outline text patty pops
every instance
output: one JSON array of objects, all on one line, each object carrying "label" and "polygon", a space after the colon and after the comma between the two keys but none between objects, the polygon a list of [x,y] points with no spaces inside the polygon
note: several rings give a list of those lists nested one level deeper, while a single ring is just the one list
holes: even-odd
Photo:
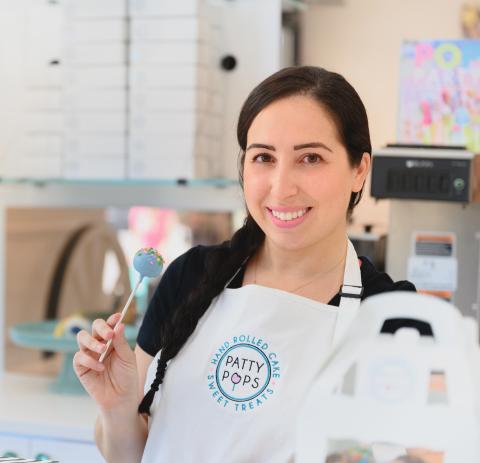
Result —
[{"label": "text patty pops", "polygon": [[222,344],[212,356],[210,360],[209,373],[207,377],[209,390],[213,399],[222,407],[230,409],[236,412],[244,412],[255,409],[263,404],[274,394],[277,382],[281,376],[280,362],[276,353],[270,350],[269,344],[260,338],[248,335],[233,336]]}]

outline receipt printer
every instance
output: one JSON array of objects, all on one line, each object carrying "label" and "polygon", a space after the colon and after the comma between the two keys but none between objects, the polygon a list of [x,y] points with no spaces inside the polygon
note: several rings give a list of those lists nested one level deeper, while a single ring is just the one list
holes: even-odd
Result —
[{"label": "receipt printer", "polygon": [[410,199],[444,201],[467,203],[473,200],[476,195],[476,186],[480,179],[478,171],[478,161],[473,154],[463,147],[422,145],[412,145],[392,144],[373,153],[371,185],[371,195],[378,199]]}]

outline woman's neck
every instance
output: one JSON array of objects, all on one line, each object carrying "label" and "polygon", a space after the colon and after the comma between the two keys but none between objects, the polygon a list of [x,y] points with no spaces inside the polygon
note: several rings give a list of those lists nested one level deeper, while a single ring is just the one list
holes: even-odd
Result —
[{"label": "woman's neck", "polygon": [[344,271],[347,247],[347,237],[346,230],[342,230],[313,245],[304,248],[292,250],[279,247],[266,237],[264,242],[256,256],[257,271],[265,276],[268,275],[269,279],[276,279],[279,281],[287,281],[298,282],[312,277],[316,275],[320,278],[333,272],[338,273]]}]

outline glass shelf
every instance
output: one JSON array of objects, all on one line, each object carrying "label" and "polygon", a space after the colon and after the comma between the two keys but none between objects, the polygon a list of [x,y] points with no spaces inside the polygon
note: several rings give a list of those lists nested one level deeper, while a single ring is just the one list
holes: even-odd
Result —
[{"label": "glass shelf", "polygon": [[0,177],[0,184],[15,185],[31,185],[35,186],[52,185],[63,185],[67,186],[72,185],[92,185],[99,186],[104,185],[109,186],[133,186],[137,185],[142,186],[191,186],[195,187],[199,186],[216,187],[234,187],[239,185],[238,180],[221,178],[201,179],[109,179],[75,179],[53,178],[14,178]]},{"label": "glass shelf", "polygon": [[243,197],[238,180],[221,178],[203,179],[118,179],[84,179],[36,178],[0,178],[0,206],[9,207],[106,207],[110,206],[127,207],[139,205],[187,210],[222,211],[235,211],[243,208]]}]

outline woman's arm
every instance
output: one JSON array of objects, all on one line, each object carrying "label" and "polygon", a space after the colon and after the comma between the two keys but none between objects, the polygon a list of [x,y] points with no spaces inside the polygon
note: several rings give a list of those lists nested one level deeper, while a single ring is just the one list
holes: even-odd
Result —
[{"label": "woman's arm", "polygon": [[144,394],[144,385],[148,368],[153,358],[137,345],[135,349],[135,355],[137,367],[139,388],[138,393],[138,402],[118,409],[100,413],[97,418],[95,428],[95,441],[100,451],[108,463],[140,463],[142,458],[148,434],[148,426],[146,417],[137,413],[137,408]]},{"label": "woman's arm", "polygon": [[136,408],[134,412],[125,411],[124,413],[116,411],[108,414],[100,414],[97,418],[95,429],[95,441],[100,451],[107,463],[140,463],[142,458],[148,434],[147,420],[143,416],[139,415]]}]

